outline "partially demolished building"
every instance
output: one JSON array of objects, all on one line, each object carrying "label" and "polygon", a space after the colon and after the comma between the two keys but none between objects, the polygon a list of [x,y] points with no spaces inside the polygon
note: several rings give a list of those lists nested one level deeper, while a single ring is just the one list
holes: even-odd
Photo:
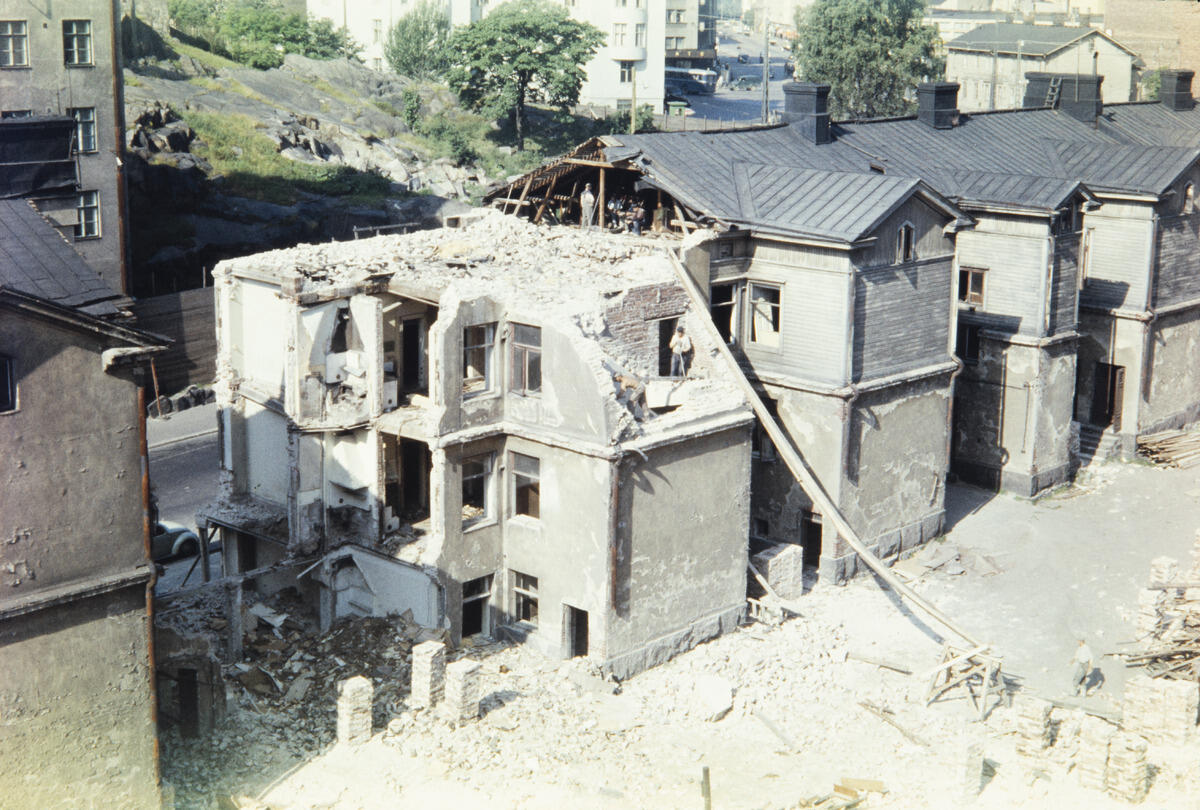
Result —
[{"label": "partially demolished building", "polygon": [[[1200,414],[1200,369],[1193,360],[1200,335],[1200,214],[1193,203],[1200,174],[1200,117],[1191,94],[1192,71],[1164,71],[1161,102],[1101,105],[1102,76],[1029,74],[1024,109],[960,114],[955,83],[922,84],[916,116],[864,122],[830,122],[827,85],[786,84],[785,124],[746,130],[615,135],[595,140],[490,194],[490,202],[538,219],[551,203],[573,212],[575,190],[590,181],[604,198],[634,198],[647,209],[656,230],[689,231],[706,226],[722,233],[691,248],[687,266],[709,295],[711,315],[762,390],[775,399],[779,420],[864,539],[885,557],[940,530],[941,483],[948,472],[986,486],[1030,494],[1069,479],[1075,467],[1097,453],[1132,453],[1138,436],[1195,421]],[[808,499],[767,452],[756,455],[752,530],[773,539],[804,543],[809,561],[819,552],[823,576],[836,579],[854,571],[853,557],[822,529]],[[873,386],[912,386],[923,368],[929,392],[947,397],[953,377],[953,417],[939,420],[932,406],[903,416]],[[912,183],[919,204],[904,203],[871,220],[888,183]],[[931,306],[937,284],[947,294],[944,313]],[[950,336],[948,351],[934,350],[940,336]]]},{"label": "partially demolished building", "polygon": [[[494,214],[464,228],[278,251],[224,262],[216,268],[223,496],[201,516],[224,537],[224,569],[263,595],[290,585],[319,607],[324,626],[344,616],[406,613],[425,627],[448,627],[452,641],[483,632],[521,638],[554,656],[584,655],[619,676],[629,675],[737,624],[745,610],[752,413],[738,389],[718,379],[697,318],[662,249],[619,237],[552,230]],[[671,378],[669,340],[679,325],[694,337],[694,357],[685,378]]]}]

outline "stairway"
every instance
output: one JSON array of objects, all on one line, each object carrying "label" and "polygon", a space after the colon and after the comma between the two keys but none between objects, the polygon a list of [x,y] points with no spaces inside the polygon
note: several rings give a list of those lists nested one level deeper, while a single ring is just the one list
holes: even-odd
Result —
[{"label": "stairway", "polygon": [[1103,461],[1120,456],[1120,442],[1117,436],[1109,432],[1105,428],[1087,424],[1079,424],[1079,441],[1076,457],[1080,466],[1086,466],[1095,461]]}]

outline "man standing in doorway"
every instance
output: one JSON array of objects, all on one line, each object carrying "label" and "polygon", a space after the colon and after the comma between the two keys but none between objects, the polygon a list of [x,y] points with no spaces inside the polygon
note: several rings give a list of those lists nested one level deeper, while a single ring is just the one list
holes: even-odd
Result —
[{"label": "man standing in doorway", "polygon": [[591,183],[587,183],[580,197],[581,211],[581,227],[584,229],[590,229],[593,224],[593,218],[595,210],[595,197],[592,191]]},{"label": "man standing in doorway", "polygon": [[684,327],[681,325],[676,327],[675,334],[672,338],[669,345],[672,352],[671,371],[671,377],[685,377],[687,373],[693,348],[691,339],[685,333]]},{"label": "man standing in doorway", "polygon": [[1072,659],[1074,669],[1072,680],[1073,694],[1078,697],[1086,686],[1087,680],[1093,669],[1093,655],[1085,640],[1081,638],[1078,642],[1078,646]]}]

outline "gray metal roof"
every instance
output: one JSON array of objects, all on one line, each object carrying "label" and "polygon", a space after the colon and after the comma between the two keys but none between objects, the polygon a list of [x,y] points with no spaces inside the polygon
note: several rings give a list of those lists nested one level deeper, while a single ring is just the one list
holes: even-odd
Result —
[{"label": "gray metal roof", "polygon": [[1132,51],[1096,29],[1085,27],[1075,27],[996,22],[982,25],[947,43],[948,50],[985,52],[989,53],[995,50],[999,53],[1020,54],[1031,57],[1045,57],[1075,42],[1093,35],[1102,37],[1133,55]]},{"label": "gray metal roof", "polygon": [[105,284],[101,278],[70,245],[54,227],[25,200],[0,200],[0,289],[12,289],[66,307],[76,308],[94,316],[114,315],[120,312],[114,302],[121,299],[120,295]]}]

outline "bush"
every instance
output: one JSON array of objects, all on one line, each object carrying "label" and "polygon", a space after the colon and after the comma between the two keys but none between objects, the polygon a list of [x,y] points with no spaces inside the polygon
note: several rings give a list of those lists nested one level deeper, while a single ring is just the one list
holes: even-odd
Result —
[{"label": "bush", "polygon": [[403,91],[402,98],[403,107],[402,114],[402,120],[408,127],[411,132],[417,132],[420,122],[420,114],[421,102],[419,94],[414,87],[408,87]]},{"label": "bush", "polygon": [[285,11],[278,0],[169,0],[169,13],[176,28],[201,43],[209,50],[229,57],[237,62],[261,69],[279,67],[285,53],[296,53],[315,58],[354,57],[358,49],[345,29],[335,29],[329,20],[309,20],[301,15]]}]

